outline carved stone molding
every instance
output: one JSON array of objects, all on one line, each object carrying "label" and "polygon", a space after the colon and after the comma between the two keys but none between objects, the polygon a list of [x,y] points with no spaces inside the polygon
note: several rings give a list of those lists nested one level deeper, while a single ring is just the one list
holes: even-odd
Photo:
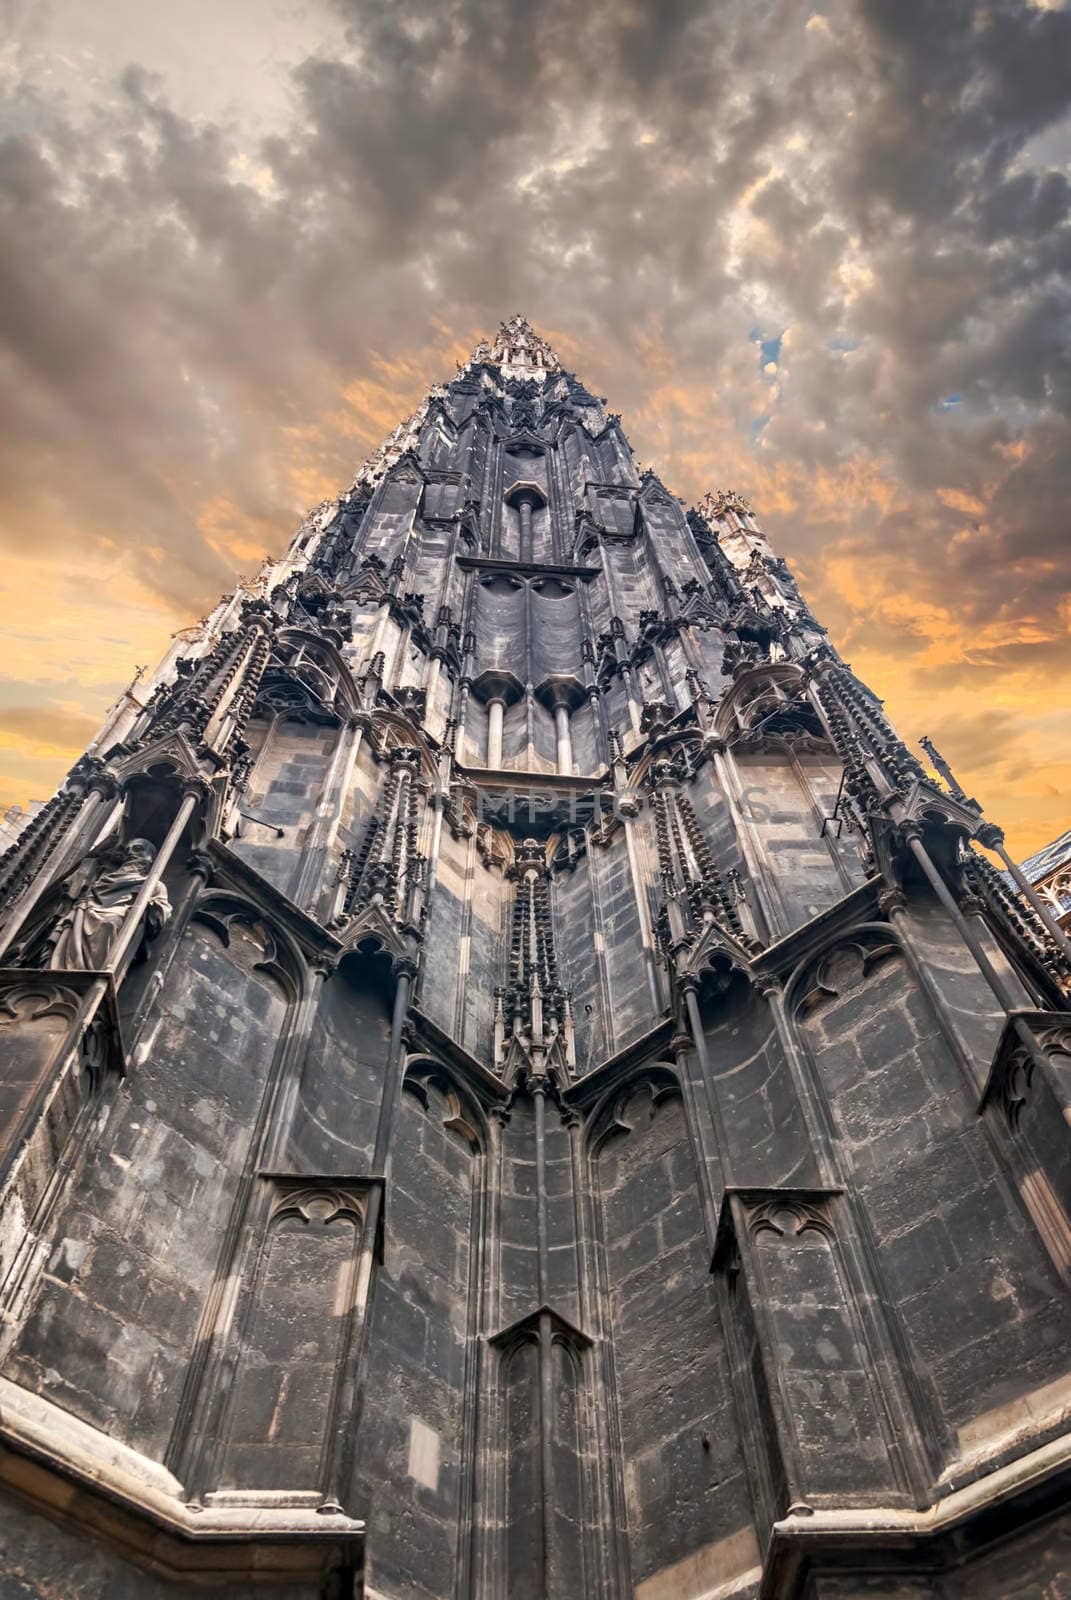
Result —
[{"label": "carved stone molding", "polygon": [[826,948],[796,980],[794,990],[796,1012],[805,1014],[866,982],[878,967],[899,955],[899,945],[874,929],[851,931]]},{"label": "carved stone molding", "polygon": [[520,1343],[528,1341],[537,1343],[539,1339],[539,1324],[542,1316],[546,1315],[550,1320],[553,1340],[562,1342],[578,1352],[590,1348],[594,1342],[591,1338],[550,1305],[543,1305],[528,1313],[489,1338],[489,1344],[501,1350],[507,1350]]},{"label": "carved stone molding", "polygon": [[762,1198],[757,1195],[752,1197],[745,1191],[740,1194],[749,1232],[753,1238],[765,1232],[789,1241],[801,1235],[812,1228],[828,1237],[833,1237],[834,1230],[827,1199],[813,1200],[807,1197],[790,1197]]},{"label": "carved stone molding", "polygon": [[480,1149],[483,1141],[476,1121],[476,1113],[464,1100],[449,1073],[420,1054],[405,1069],[404,1088],[415,1096],[425,1112],[431,1114],[433,1105],[429,1089],[434,1090],[439,1098],[437,1109],[441,1110],[442,1127],[462,1139],[474,1152]]},{"label": "carved stone molding", "polygon": [[356,1180],[352,1187],[337,1179],[310,1180],[304,1177],[292,1177],[273,1174],[261,1174],[269,1179],[275,1191],[269,1214],[269,1223],[285,1215],[296,1215],[306,1222],[316,1221],[325,1226],[341,1217],[348,1217],[358,1224],[364,1221],[366,1203],[365,1180]]}]

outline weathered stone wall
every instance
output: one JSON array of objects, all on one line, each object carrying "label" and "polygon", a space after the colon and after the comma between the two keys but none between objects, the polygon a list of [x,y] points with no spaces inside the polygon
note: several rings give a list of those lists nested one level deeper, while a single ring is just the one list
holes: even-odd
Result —
[{"label": "weathered stone wall", "polygon": [[350,1600],[340,1581],[317,1579],[275,1583],[266,1591],[262,1583],[235,1582],[232,1578],[217,1582],[183,1581],[154,1573],[124,1560],[106,1541],[106,1526],[99,1540],[68,1529],[22,1504],[0,1500],[0,1600],[115,1600],[262,1600],[266,1592],[276,1600],[344,1600]]},{"label": "weathered stone wall", "polygon": [[207,1294],[211,1287],[287,1014],[287,1003],[278,980],[256,966],[266,955],[255,926],[232,918],[223,924],[229,943],[202,921],[191,923],[164,990],[144,1065],[122,1090],[98,1146],[87,1153],[85,1167],[55,1225],[54,1245],[4,1369],[6,1374],[84,1420],[159,1460],[167,1451]]},{"label": "weathered stone wall", "polygon": [[1061,1284],[1003,1169],[976,1104],[905,961],[889,946],[848,944],[830,953],[821,969],[821,993],[812,992],[800,1025],[828,1101],[854,1192],[859,1196],[873,1234],[884,1294],[897,1311],[922,1385],[920,1398],[937,1430],[945,1462],[951,1463],[1015,1429],[1024,1396],[1036,1394],[1038,1410],[1060,1410],[1061,1394],[1045,1392],[1066,1375],[1071,1348]]},{"label": "weathered stone wall", "polygon": [[785,934],[816,916],[841,898],[846,890],[821,833],[822,822],[813,796],[801,782],[790,760],[748,754],[737,757],[737,768],[746,806],[767,867],[778,924],[771,932],[775,935]]},{"label": "weathered stone wall", "polygon": [[622,1094],[593,1158],[596,1210],[612,1357],[616,1455],[623,1477],[630,1561],[635,1592],[643,1600],[697,1600],[718,1583],[752,1565],[751,1512],[738,1439],[725,1354],[709,1276],[709,1256],[697,1192],[696,1162],[681,1097],[663,1074]]},{"label": "weathered stone wall", "polygon": [[[578,1062],[584,1071],[611,1054],[606,950],[601,905],[595,894],[593,863],[586,850],[574,870],[556,873],[553,884],[556,923],[560,931],[559,954],[564,982],[572,994],[576,1021]],[[637,980],[643,981],[642,971],[637,963]]]},{"label": "weathered stone wall", "polygon": [[732,1183],[767,1186],[809,1186],[817,1180],[817,1159],[805,1122],[790,1069],[769,1008],[744,981],[735,977],[727,993],[706,998],[703,1003],[704,1033],[710,1066],[710,1086],[717,1109],[719,1142]]},{"label": "weathered stone wall", "polygon": [[471,1520],[474,1343],[483,1252],[485,1146],[468,1109],[446,1078],[417,1063],[408,1075],[391,1158],[392,1175],[384,1249],[369,1327],[355,1490],[356,1501],[369,1524],[368,1584],[373,1593],[431,1600],[457,1592]]},{"label": "weathered stone wall", "polygon": [[642,943],[640,906],[636,895],[625,832],[619,829],[605,846],[596,845],[589,853],[591,882],[598,905],[598,926],[601,937],[600,953],[605,960],[605,982],[609,1005],[607,1055],[614,1054],[650,1029],[652,1005],[650,987],[644,980],[645,962]]},{"label": "weathered stone wall", "polygon": [[303,858],[305,841],[320,797],[326,772],[338,735],[337,729],[281,718],[270,728],[250,779],[241,807],[257,821],[242,820],[240,836],[234,840],[234,852],[282,892],[293,895]]},{"label": "weathered stone wall", "polygon": [[499,1246],[498,1294],[495,1310],[496,1332],[524,1316],[540,1303],[538,1279],[536,1155],[535,1146],[535,1110],[530,1096],[520,1095],[515,1098],[501,1127],[497,1191]]},{"label": "weathered stone wall", "polygon": [[295,1103],[286,1137],[285,1168],[297,1172],[346,1175],[370,1172],[388,1054],[391,1008],[385,963],[360,963],[350,958],[339,972],[321,986],[302,1062]]},{"label": "weathered stone wall", "polygon": [[447,826],[442,828],[428,918],[427,952],[421,976],[420,1000],[422,1008],[442,1029],[483,1060],[489,1054],[495,988],[506,980],[506,952],[502,944],[506,926],[506,904],[509,887],[500,868],[487,866],[480,856],[475,834],[457,835]]}]

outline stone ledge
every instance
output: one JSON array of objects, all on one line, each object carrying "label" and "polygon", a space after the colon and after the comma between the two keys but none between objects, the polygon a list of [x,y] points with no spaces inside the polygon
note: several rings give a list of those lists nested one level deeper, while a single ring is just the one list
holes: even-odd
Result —
[{"label": "stone ledge", "polygon": [[1071,1485],[1071,1436],[1064,1435],[970,1483],[923,1510],[884,1507],[792,1513],[773,1524],[759,1600],[785,1600],[802,1593],[810,1571],[865,1567],[870,1574],[886,1569],[938,1572],[961,1566],[1015,1529],[1067,1505]]},{"label": "stone ledge", "polygon": [[480,557],[461,554],[456,559],[456,565],[463,570],[486,570],[525,575],[540,576],[549,575],[573,577],[586,581],[601,575],[602,568],[590,565],[527,561],[504,557]]},{"label": "stone ledge", "polygon": [[1032,1433],[1036,1438],[1046,1432],[1053,1433],[1057,1428],[1071,1432],[1071,1373],[1027,1392],[1014,1400],[980,1415],[957,1430],[957,1441],[962,1455],[943,1472],[940,1482],[952,1487],[955,1479],[965,1480],[969,1475],[974,1476],[988,1464],[1001,1466],[1000,1458],[1022,1447]]},{"label": "stone ledge", "polygon": [[337,1510],[275,1504],[226,1504],[197,1508],[182,1498],[182,1484],[164,1467],[6,1379],[0,1377],[0,1487],[72,1529],[104,1539],[135,1564],[169,1578],[277,1582],[285,1578],[316,1577],[344,1554],[359,1552],[365,1525]]}]

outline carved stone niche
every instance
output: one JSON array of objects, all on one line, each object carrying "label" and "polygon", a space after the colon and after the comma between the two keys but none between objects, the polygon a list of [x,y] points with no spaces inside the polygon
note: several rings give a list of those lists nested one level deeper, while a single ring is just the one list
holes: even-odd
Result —
[{"label": "carved stone niche", "polygon": [[1071,1013],[1021,1010],[1010,1014],[996,1050],[979,1107],[997,1130],[1024,1203],[1056,1267],[1066,1279],[1071,1276]]},{"label": "carved stone niche", "polygon": [[234,1364],[217,1438],[210,1442],[206,1471],[212,1486],[203,1496],[205,1506],[284,1506],[337,1509],[348,1484],[363,1290],[361,1264],[370,1250],[378,1253],[380,1240],[366,1238],[369,1195],[382,1184],[374,1178],[260,1173],[268,1191],[259,1229],[241,1269],[235,1343],[228,1364]]},{"label": "carved stone niche", "polygon": [[713,1263],[720,1296],[761,1543],[774,1522],[787,1515],[841,1507],[911,1505],[911,1497],[860,1316],[852,1272],[838,1237],[841,1199],[839,1191],[823,1189],[728,1189],[723,1203]]},{"label": "carved stone niche", "polygon": [[504,1576],[503,1596],[545,1596],[563,1600],[589,1593],[584,1577],[597,1571],[596,1535],[598,1504],[591,1459],[583,1453],[590,1338],[549,1306],[542,1306],[488,1340],[498,1359],[491,1401],[493,1447],[487,1457],[491,1480],[484,1492],[506,1510],[501,1525],[482,1532],[492,1543],[491,1559]]},{"label": "carved stone niche", "polygon": [[113,997],[107,975],[91,972],[36,972],[23,969],[0,969],[0,1281],[5,1299],[17,1290],[18,1266],[25,1249],[30,1218],[43,1227],[40,1209],[60,1160],[95,1103],[108,1072],[122,1073],[123,1063]]}]

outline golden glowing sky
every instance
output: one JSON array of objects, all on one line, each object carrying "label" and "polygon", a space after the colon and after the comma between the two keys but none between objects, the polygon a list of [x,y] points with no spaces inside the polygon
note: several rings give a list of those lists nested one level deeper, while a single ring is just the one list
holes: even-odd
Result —
[{"label": "golden glowing sky", "polygon": [[810,12],[792,0],[520,5],[519,0],[188,0],[181,8],[114,0],[17,4],[0,67],[6,117],[0,156],[0,370],[5,420],[0,440],[0,805],[47,797],[120,688],[266,553],[279,554],[306,508],[346,486],[359,460],[504,317],[521,310],[622,418],[639,457],[689,502],[712,485],[745,492],[843,654],[882,696],[905,738],[929,733],[1023,856],[1071,821],[1071,432],[1070,17],[1058,0],[931,4],[924,0],[841,0]]}]

